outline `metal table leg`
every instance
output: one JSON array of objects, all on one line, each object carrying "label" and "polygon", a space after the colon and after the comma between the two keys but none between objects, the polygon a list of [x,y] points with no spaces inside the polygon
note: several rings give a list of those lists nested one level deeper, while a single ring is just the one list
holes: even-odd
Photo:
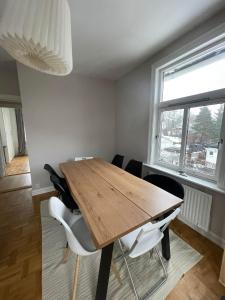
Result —
[{"label": "metal table leg", "polygon": [[[169,228],[167,227],[164,232],[164,236],[161,242],[162,248],[162,254],[165,259],[168,260],[171,258],[170,245]],[[172,213],[170,212],[172,211],[170,211],[165,214],[164,214],[163,218],[165,218]]]},{"label": "metal table leg", "polygon": [[171,256],[170,249],[170,243],[169,232],[169,228],[166,228],[164,232],[164,236],[161,242],[162,248],[162,253],[163,257],[167,260],[169,260]]},{"label": "metal table leg", "polygon": [[114,243],[112,243],[102,249],[100,265],[99,270],[98,280],[96,294],[95,300],[106,300],[107,294],[108,284],[109,280],[111,263],[113,250]]}]

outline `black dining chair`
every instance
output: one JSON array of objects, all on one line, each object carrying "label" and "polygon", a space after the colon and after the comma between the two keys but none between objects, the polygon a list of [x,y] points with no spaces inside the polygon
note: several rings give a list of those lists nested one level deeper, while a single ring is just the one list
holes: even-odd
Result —
[{"label": "black dining chair", "polygon": [[152,174],[145,176],[143,179],[151,183],[168,192],[179,198],[183,199],[184,197],[184,189],[182,185],[180,183],[173,179],[167,176],[158,174]]},{"label": "black dining chair", "polygon": [[68,187],[63,186],[62,183],[60,179],[57,175],[54,174],[50,176],[50,179],[53,184],[55,188],[59,193],[60,194],[60,198],[66,207],[71,210],[77,210],[79,209],[76,203],[71,195],[69,190]]},{"label": "black dining chair", "polygon": [[53,175],[54,175],[59,179],[61,183],[60,183],[65,189],[68,188],[67,185],[65,178],[59,176],[55,170],[48,164],[45,164],[44,167],[45,170],[47,170],[50,176]]},{"label": "black dining chair", "polygon": [[125,170],[131,174],[136,176],[140,178],[142,177],[142,163],[143,162],[139,161],[133,159],[129,161],[125,169]]},{"label": "black dining chair", "polygon": [[116,154],[113,159],[112,162],[112,164],[120,168],[122,168],[124,157],[124,156],[117,154]]},{"label": "black dining chair", "polygon": [[65,178],[59,176],[55,170],[48,164],[45,164],[44,167],[45,170],[47,170],[50,176],[50,179],[53,184],[55,188],[59,193],[60,197],[62,201],[67,207],[68,208],[72,210],[77,210],[78,208],[77,204],[76,204],[71,195],[67,184]]},{"label": "black dining chair", "polygon": [[[156,186],[168,192],[169,193],[173,194],[173,195],[182,199],[184,198],[184,189],[182,185],[180,183],[173,179],[169,177],[163,175],[155,174],[146,175],[143,179]],[[167,229],[164,232],[164,237],[162,241],[162,252],[164,257],[168,260],[171,257],[169,244],[170,244],[169,232],[169,228],[165,228]],[[170,211],[165,214],[164,214],[163,218],[165,218],[172,212]]]},{"label": "black dining chair", "polygon": [[54,175],[58,177],[59,177],[59,176],[55,170],[48,164],[45,164],[44,167],[44,169],[48,171],[50,175]]}]

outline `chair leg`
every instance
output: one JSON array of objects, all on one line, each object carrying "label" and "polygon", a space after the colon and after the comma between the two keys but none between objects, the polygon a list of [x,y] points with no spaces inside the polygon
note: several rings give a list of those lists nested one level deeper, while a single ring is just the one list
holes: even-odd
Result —
[{"label": "chair leg", "polygon": [[64,254],[63,263],[65,264],[66,263],[71,252],[69,247],[67,242],[66,247],[64,250]]},{"label": "chair leg", "polygon": [[119,239],[120,250],[121,249],[123,256],[124,261],[127,269],[128,273],[133,289],[136,299],[138,300],[140,299],[139,297],[133,281],[133,279],[131,275],[131,272],[130,272],[126,257],[125,256],[122,245]]},{"label": "chair leg", "polygon": [[[132,285],[136,298],[138,300],[143,299],[141,300],[147,299],[162,285],[165,283],[168,277],[168,274],[162,258],[157,247],[154,248],[154,249],[156,253],[159,258],[161,264],[163,268],[164,274],[164,275],[163,279],[159,280],[144,296],[140,298],[138,295],[138,294],[133,281],[126,257],[126,256],[124,253],[124,251],[121,242],[119,241],[120,248],[122,252],[124,261],[125,261],[126,267],[128,271],[128,272]],[[151,252],[150,254],[150,258],[152,256]]]},{"label": "chair leg", "polygon": [[160,260],[161,264],[163,268],[165,279],[169,278],[168,277],[168,274],[165,266],[162,258],[157,247],[155,247],[155,249],[156,253]]},{"label": "chair leg", "polygon": [[149,257],[151,261],[153,254],[153,249],[149,251]]},{"label": "chair leg", "polygon": [[120,285],[123,285],[122,278],[121,280],[120,274],[117,268],[115,263],[112,261],[111,265],[112,269],[112,271],[117,279]]},{"label": "chair leg", "polygon": [[76,264],[74,276],[73,289],[72,296],[72,300],[76,300],[77,287],[79,272],[80,262],[80,258],[77,254],[76,260]]},{"label": "chair leg", "polygon": [[157,291],[166,281],[168,277],[167,271],[162,258],[157,247],[157,245],[154,249],[158,257],[163,268],[164,273],[164,277],[155,283],[153,287],[151,287],[149,291],[141,298],[143,299],[147,299]]}]

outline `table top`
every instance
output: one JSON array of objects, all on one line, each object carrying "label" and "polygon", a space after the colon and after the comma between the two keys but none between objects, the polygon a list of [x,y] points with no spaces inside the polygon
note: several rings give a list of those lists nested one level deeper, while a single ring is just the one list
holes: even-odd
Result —
[{"label": "table top", "polygon": [[120,237],[128,233],[154,219],[172,209],[181,205],[184,201],[142,179],[138,178],[119,168],[101,159],[96,158],[82,161],[73,161],[60,164],[60,168],[66,179],[72,195],[79,207],[93,238],[95,244],[98,249],[102,248],[116,240]]}]

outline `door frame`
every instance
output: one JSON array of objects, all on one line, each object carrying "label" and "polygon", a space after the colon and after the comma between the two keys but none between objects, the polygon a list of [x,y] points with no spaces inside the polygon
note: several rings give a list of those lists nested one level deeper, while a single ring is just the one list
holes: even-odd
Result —
[{"label": "door frame", "polygon": [[[20,96],[10,95],[1,95],[0,93],[0,107],[15,108],[22,107],[21,99]],[[0,177],[4,177],[5,175],[5,162],[3,148],[1,134],[0,135]]]}]

